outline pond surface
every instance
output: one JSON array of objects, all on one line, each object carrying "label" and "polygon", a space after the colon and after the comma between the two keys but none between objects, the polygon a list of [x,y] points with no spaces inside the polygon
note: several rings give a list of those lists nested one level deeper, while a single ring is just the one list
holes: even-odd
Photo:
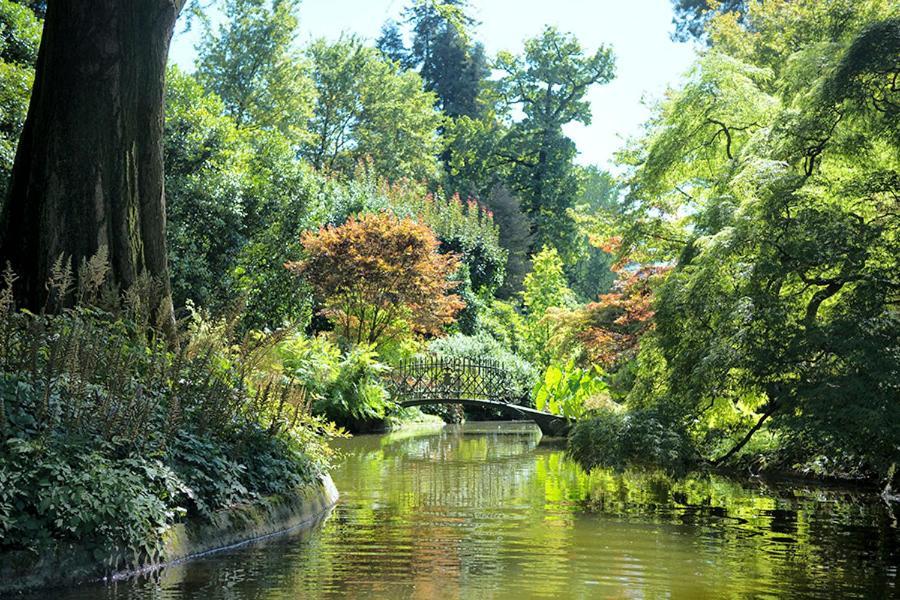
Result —
[{"label": "pond surface", "polygon": [[875,496],[846,489],[737,483],[720,477],[702,476],[673,481],[661,475],[597,472],[587,475],[566,457],[559,445],[541,444],[538,430],[523,424],[474,424],[425,435],[394,434],[339,440],[345,457],[333,477],[343,497],[329,518],[312,529],[201,558],[135,580],[79,588],[68,593],[52,593],[51,598],[283,599],[328,597],[431,598],[891,598],[897,596],[900,543],[896,512]]}]

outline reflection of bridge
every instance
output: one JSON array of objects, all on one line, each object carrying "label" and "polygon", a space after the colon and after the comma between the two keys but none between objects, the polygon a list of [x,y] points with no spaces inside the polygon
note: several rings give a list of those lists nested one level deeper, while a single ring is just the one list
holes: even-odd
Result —
[{"label": "reflection of bridge", "polygon": [[426,357],[404,362],[393,371],[390,381],[392,395],[400,405],[405,407],[438,404],[458,404],[497,409],[510,415],[534,421],[545,435],[564,435],[570,424],[564,417],[540,411],[514,403],[514,392],[510,373],[496,361],[488,358],[471,359],[459,358]]}]

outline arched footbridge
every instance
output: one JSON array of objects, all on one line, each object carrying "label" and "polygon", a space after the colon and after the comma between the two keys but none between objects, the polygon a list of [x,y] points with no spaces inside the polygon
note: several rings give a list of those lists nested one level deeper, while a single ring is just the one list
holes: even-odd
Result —
[{"label": "arched footbridge", "polygon": [[389,385],[391,394],[400,405],[406,407],[440,404],[457,404],[497,409],[515,418],[534,421],[545,435],[565,435],[572,423],[564,417],[520,405],[515,402],[511,375],[498,361],[488,358],[469,359],[465,358],[425,357],[404,362],[390,374]]}]

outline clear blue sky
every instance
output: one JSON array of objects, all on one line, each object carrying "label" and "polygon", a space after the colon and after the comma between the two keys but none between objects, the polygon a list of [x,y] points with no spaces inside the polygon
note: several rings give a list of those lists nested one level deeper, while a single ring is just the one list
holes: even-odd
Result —
[{"label": "clear blue sky", "polygon": [[[547,23],[575,34],[585,48],[592,50],[602,44],[613,47],[616,57],[617,77],[612,83],[594,88],[589,95],[593,110],[593,121],[590,126],[572,125],[566,131],[577,143],[580,163],[608,167],[614,152],[621,147],[625,138],[638,133],[649,112],[642,98],[658,98],[669,84],[675,84],[692,62],[694,50],[689,44],[675,43],[670,40],[672,13],[669,0],[471,0],[473,15],[481,22],[476,34],[491,55],[500,50],[520,51],[524,40],[538,34]],[[344,30],[373,41],[378,36],[381,26],[387,18],[398,19],[408,0],[304,0],[300,8],[301,44],[315,37],[334,39]],[[197,32],[179,32],[173,43],[170,59],[190,71],[193,65]]]}]

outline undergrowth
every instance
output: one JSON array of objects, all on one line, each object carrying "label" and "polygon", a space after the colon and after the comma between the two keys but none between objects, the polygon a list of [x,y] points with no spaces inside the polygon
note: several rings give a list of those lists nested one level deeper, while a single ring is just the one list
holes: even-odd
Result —
[{"label": "undergrowth", "polygon": [[328,469],[331,454],[324,439],[336,433],[332,425],[310,414],[311,395],[304,384],[280,369],[271,368],[273,353],[286,333],[250,333],[237,340],[229,320],[211,320],[195,309],[166,335],[151,319],[159,296],[153,283],[145,278],[121,294],[107,282],[106,257],[102,254],[81,264],[76,277],[61,258],[53,270],[47,307],[39,314],[15,309],[14,300],[15,275],[6,269],[0,293],[0,551],[24,551],[38,555],[74,542],[89,547],[113,569],[157,556],[165,530],[186,517],[207,518],[216,511],[273,494],[288,494],[299,485],[314,481]]}]

